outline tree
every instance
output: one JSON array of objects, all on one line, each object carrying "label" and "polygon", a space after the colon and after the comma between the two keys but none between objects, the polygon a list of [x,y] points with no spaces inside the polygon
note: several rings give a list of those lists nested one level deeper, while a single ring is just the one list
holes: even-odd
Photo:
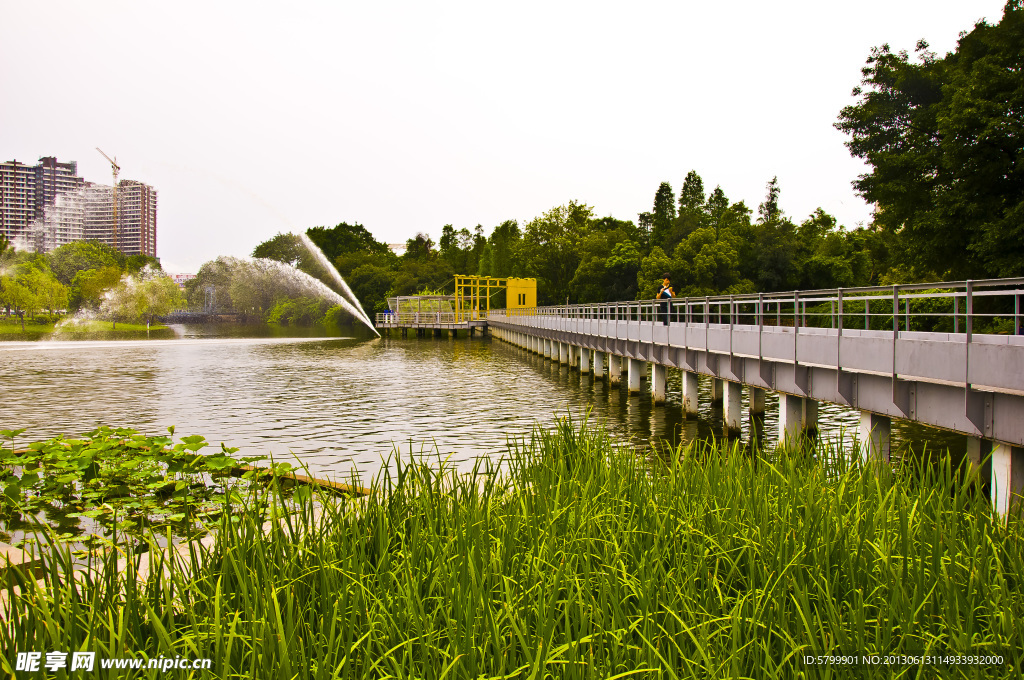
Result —
[{"label": "tree", "polygon": [[781,218],[782,214],[779,205],[779,201],[780,189],[778,183],[777,176],[767,183],[767,192],[765,200],[760,204],[758,209],[759,215],[759,223],[763,225],[776,222]]},{"label": "tree", "polygon": [[59,281],[49,269],[30,267],[19,277],[21,281],[31,292],[37,302],[39,308],[47,310],[52,317],[58,310],[65,310],[68,305],[68,288]]},{"label": "tree", "polygon": [[362,251],[382,254],[386,251],[390,251],[388,244],[377,241],[365,227],[358,223],[350,224],[343,222],[331,228],[318,226],[307,229],[306,233],[310,240],[320,248],[329,261],[333,261],[338,257],[347,253]]},{"label": "tree", "polygon": [[667,273],[671,275],[672,261],[659,246],[653,246],[649,254],[642,261],[637,277],[638,292],[635,298],[639,300],[655,298],[663,280],[663,274]]},{"label": "tree", "polygon": [[298,235],[291,233],[279,233],[272,238],[257,245],[252,252],[252,256],[256,258],[273,260],[285,263],[297,267],[303,262],[309,259],[310,255]]},{"label": "tree", "polygon": [[679,197],[679,212],[703,212],[705,205],[704,187],[702,179],[695,170],[690,170],[686,176]]},{"label": "tree", "polygon": [[672,265],[677,274],[674,280],[678,294],[686,296],[701,296],[728,293],[753,292],[754,285],[742,277],[740,270],[740,245],[736,236],[731,231],[725,230],[718,234],[711,227],[702,227],[688,236],[675,250]]},{"label": "tree", "polygon": [[51,252],[48,256],[50,267],[58,280],[65,285],[71,285],[75,277],[80,271],[100,269],[106,267],[116,267],[119,271],[124,268],[126,259],[124,255],[110,245],[96,241],[79,241],[62,245]]},{"label": "tree", "polygon": [[19,317],[22,331],[24,332],[24,317],[26,313],[33,313],[38,307],[38,303],[32,291],[25,285],[13,276],[0,276],[0,302]]},{"label": "tree", "polygon": [[117,321],[140,321],[145,318],[148,327],[154,317],[166,314],[182,305],[183,297],[176,283],[167,276],[151,272],[146,272],[138,275],[125,274],[121,279],[107,294],[101,308],[102,313],[112,320],[115,330]]},{"label": "tree", "polygon": [[433,249],[434,243],[426,233],[420,232],[413,238],[407,240],[407,244],[406,251],[402,257],[406,261],[422,260],[427,260],[437,256],[437,252]]},{"label": "tree", "polygon": [[580,262],[569,286],[571,298],[579,302],[598,302],[633,299],[637,291],[636,280],[642,258],[636,239],[639,234],[633,222],[617,220],[610,216],[590,220],[589,232],[579,245]]},{"label": "tree", "polygon": [[662,181],[655,195],[653,209],[651,215],[651,245],[665,247],[670,236],[676,215],[675,201],[671,184]]},{"label": "tree", "polygon": [[70,297],[69,304],[72,309],[80,309],[84,307],[98,307],[101,302],[105,292],[117,284],[121,276],[121,272],[116,266],[109,266],[96,269],[81,270],[75,275],[70,288]]},{"label": "tree", "polygon": [[860,86],[852,91],[859,101],[842,109],[836,127],[850,136],[847,145],[853,155],[865,160],[872,168],[853,183],[865,200],[877,205],[874,223],[905,243],[901,246],[920,275],[959,278],[1024,274],[1024,73],[1021,56],[1024,52],[1024,11],[1021,0],[1008,1],[1001,21],[995,26],[982,22],[960,37],[956,51],[940,59],[920,40],[914,62],[904,50],[894,54],[886,44],[871,50]]},{"label": "tree", "polygon": [[571,200],[569,204],[553,208],[539,217],[532,220],[525,226],[520,252],[523,275],[536,277],[538,281],[539,304],[563,303],[570,295],[570,284],[581,261],[581,244],[591,231],[592,207]]},{"label": "tree", "polygon": [[513,260],[521,240],[521,234],[516,220],[507,220],[494,228],[489,240],[489,244],[491,248],[490,259],[490,269],[486,274],[497,277],[507,277],[513,274],[514,265]]},{"label": "tree", "polygon": [[442,229],[441,236],[438,243],[439,253],[440,257],[449,262],[454,269],[459,263],[461,253],[458,245],[456,233],[452,224],[446,224]]},{"label": "tree", "polygon": [[780,191],[777,178],[773,178],[767,185],[766,198],[759,206],[756,236],[757,289],[766,292],[797,289],[800,278],[796,256],[797,242],[795,225],[783,213],[779,205]]}]

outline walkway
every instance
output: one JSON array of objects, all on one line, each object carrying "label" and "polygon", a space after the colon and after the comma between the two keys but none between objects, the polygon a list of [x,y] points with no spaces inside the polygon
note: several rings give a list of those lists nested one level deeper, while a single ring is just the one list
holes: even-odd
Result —
[{"label": "walkway", "polygon": [[727,429],[740,429],[742,388],[747,387],[752,411],[763,410],[765,389],[780,393],[779,440],[791,438],[816,425],[817,403],[824,400],[861,410],[860,439],[863,453],[888,460],[890,419],[896,417],[966,434],[971,458],[980,465],[990,452],[993,502],[1005,514],[1011,496],[1002,490],[1024,491],[1024,339],[1021,333],[1020,295],[1024,295],[1024,279],[997,280],[680,299],[671,302],[639,301],[544,307],[512,311],[492,310],[487,319],[490,332],[497,337],[600,376],[606,375],[615,384],[625,372],[630,391],[638,391],[648,362],[651,366],[653,400],[665,402],[665,367],[681,368],[684,411],[697,413],[697,375],[714,378],[715,394],[722,397]]}]

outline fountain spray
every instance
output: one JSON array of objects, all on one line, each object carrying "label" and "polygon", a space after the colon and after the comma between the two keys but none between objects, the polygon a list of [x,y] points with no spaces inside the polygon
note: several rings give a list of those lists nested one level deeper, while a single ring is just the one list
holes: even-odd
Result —
[{"label": "fountain spray", "polygon": [[334,280],[358,309],[358,314],[364,323],[380,336],[369,319],[358,300],[346,282],[319,247],[308,237],[306,233],[302,232],[297,235],[307,249],[330,274]]}]

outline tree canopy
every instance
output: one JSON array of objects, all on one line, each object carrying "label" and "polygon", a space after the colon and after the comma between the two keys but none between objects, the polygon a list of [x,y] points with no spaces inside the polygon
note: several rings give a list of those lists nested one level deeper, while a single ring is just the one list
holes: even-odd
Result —
[{"label": "tree canopy", "polygon": [[872,168],[854,183],[863,198],[877,206],[874,224],[898,237],[896,245],[919,277],[957,278],[1022,275],[1024,269],[1024,13],[1021,0],[1007,2],[1001,22],[993,26],[981,21],[969,32],[962,33],[956,50],[939,59],[923,40],[918,42],[914,59],[905,51],[893,53],[887,43],[870,51],[861,83],[853,92],[859,101],[843,109],[835,126],[850,136],[847,145],[853,155],[865,160]]}]

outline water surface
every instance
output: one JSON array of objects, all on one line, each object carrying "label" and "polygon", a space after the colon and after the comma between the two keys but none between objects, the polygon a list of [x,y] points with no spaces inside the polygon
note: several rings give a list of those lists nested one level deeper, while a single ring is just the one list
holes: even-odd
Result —
[{"label": "water surface", "polygon": [[[710,382],[702,378],[700,419],[682,418],[679,373],[669,370],[667,405],[653,408],[648,391],[637,396],[500,341],[478,338],[400,338],[253,337],[253,328],[179,326],[177,340],[0,343],[1,428],[28,428],[21,441],[85,432],[101,424],[130,427],[155,435],[174,424],[177,436],[201,434],[215,446],[222,442],[242,449],[238,455],[264,454],[283,459],[297,458],[319,476],[341,479],[358,472],[365,479],[379,472],[383,459],[395,450],[443,456],[467,470],[477,457],[499,458],[509,440],[526,438],[537,424],[545,428],[566,414],[600,423],[619,441],[641,447],[690,441],[722,432],[721,407],[709,403]],[[856,411],[823,403],[818,417],[823,438],[854,434],[857,424]],[[932,437],[934,446],[962,447],[962,438],[897,423],[894,427],[894,444]],[[752,425],[765,441],[774,439],[777,425],[777,398],[769,393],[766,416]],[[751,438],[751,419],[744,418],[743,439]]]}]

